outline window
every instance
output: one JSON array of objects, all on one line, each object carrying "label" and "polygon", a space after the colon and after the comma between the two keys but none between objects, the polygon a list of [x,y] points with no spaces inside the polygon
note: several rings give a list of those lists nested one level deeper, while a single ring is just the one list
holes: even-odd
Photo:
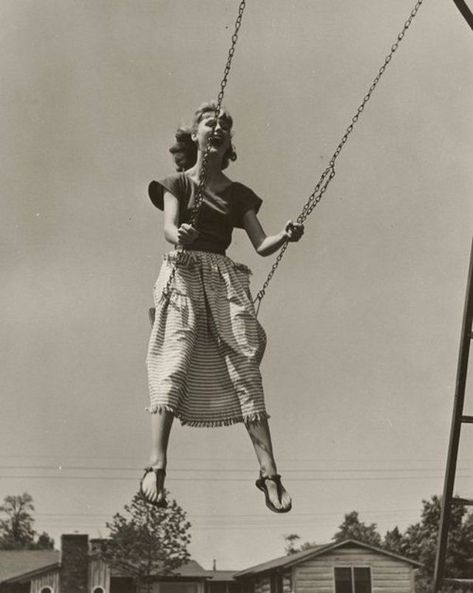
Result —
[{"label": "window", "polygon": [[335,567],[334,571],[335,587],[335,593],[372,593],[371,584],[371,572],[369,567]]},{"label": "window", "polygon": [[40,593],[53,593],[53,589],[51,587],[47,586],[41,588]]},{"label": "window", "polygon": [[100,586],[97,586],[93,588],[92,593],[105,593],[105,589],[104,588]]}]

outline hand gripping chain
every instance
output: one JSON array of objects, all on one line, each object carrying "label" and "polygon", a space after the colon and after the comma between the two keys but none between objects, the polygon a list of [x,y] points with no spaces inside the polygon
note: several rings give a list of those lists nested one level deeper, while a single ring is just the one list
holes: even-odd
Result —
[{"label": "hand gripping chain", "polygon": [[[218,118],[222,106],[225,90],[227,84],[233,57],[235,53],[238,36],[246,4],[246,0],[241,0],[237,16],[234,27],[234,32],[231,38],[231,46],[228,52],[227,60],[217,99],[217,104],[215,108],[215,118],[211,123],[212,130],[210,138],[202,159],[202,164],[199,173],[199,183],[194,204],[191,215],[190,222],[192,226],[196,227],[200,210],[204,199],[204,194],[207,181],[207,174],[209,154],[211,147],[211,141],[214,137]],[[162,299],[168,300],[170,297],[170,290],[174,282],[177,266],[183,262],[184,250],[178,247],[177,257],[174,263],[169,277],[162,294]]]}]

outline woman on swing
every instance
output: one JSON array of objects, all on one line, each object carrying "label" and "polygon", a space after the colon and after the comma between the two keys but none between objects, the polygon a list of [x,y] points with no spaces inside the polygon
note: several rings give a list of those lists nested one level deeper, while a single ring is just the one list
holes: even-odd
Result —
[{"label": "woman on swing", "polygon": [[[255,485],[264,493],[267,508],[279,514],[291,510],[291,499],[281,482],[274,458],[259,366],[265,349],[266,336],[257,319],[249,290],[249,269],[224,255],[231,242],[233,228],[244,228],[258,255],[266,256],[275,253],[286,241],[298,241],[303,233],[303,225],[290,222],[278,234],[267,236],[256,216],[262,202],[251,189],[240,183],[232,181],[222,172],[236,156],[232,143],[232,117],[225,111],[216,114],[217,104],[212,102],[203,104],[195,114],[192,129],[178,129],[175,144],[171,149],[179,173],[149,184],[149,195],[154,205],[164,212],[164,233],[166,240],[184,252],[172,251],[166,255],[154,291],[156,314],[150,339],[147,360],[152,430],[152,449],[149,464],[140,483],[141,492],[147,502],[158,507],[166,507],[164,484],[169,436],[174,417],[191,426],[220,426],[243,422],[251,438],[260,467],[260,475]],[[208,147],[205,193],[196,228],[189,224],[192,208],[196,197],[202,161]],[[163,299],[163,291],[170,293]]]}]

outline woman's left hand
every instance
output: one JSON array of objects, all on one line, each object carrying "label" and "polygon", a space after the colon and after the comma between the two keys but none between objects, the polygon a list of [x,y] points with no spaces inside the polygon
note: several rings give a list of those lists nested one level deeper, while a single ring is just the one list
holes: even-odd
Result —
[{"label": "woman's left hand", "polygon": [[289,220],[285,226],[284,232],[286,236],[288,241],[292,242],[296,242],[300,240],[300,239],[304,233],[304,225],[299,223],[294,223]]}]

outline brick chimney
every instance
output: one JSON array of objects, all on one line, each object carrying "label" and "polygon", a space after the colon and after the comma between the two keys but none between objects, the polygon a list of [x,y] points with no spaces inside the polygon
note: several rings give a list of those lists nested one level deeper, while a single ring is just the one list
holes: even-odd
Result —
[{"label": "brick chimney", "polygon": [[88,565],[89,561],[88,554],[88,535],[76,534],[67,534],[61,536],[61,558],[60,581],[60,590],[65,593],[88,593]]}]

